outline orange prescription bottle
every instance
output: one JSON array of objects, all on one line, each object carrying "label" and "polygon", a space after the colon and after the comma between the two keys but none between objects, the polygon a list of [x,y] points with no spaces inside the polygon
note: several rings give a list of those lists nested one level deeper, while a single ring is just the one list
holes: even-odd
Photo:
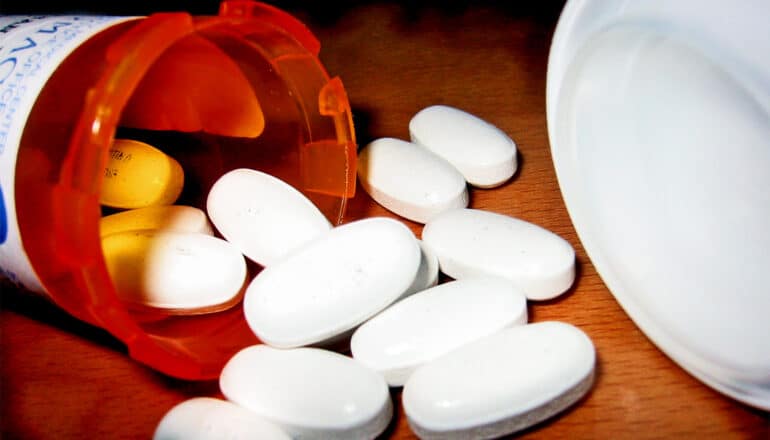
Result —
[{"label": "orange prescription bottle", "polygon": [[218,16],[193,17],[186,13],[160,13],[142,17],[59,16],[0,16],[0,267],[3,275],[23,288],[44,294],[74,317],[103,328],[125,344],[131,357],[165,374],[186,379],[214,379],[228,358],[243,346],[259,342],[245,324],[240,306],[210,314],[183,316],[129,308],[119,300],[104,263],[99,236],[99,220],[105,211],[98,201],[110,147],[115,136],[143,140],[175,158],[184,168],[185,184],[179,203],[205,208],[206,193],[217,178],[229,170],[244,167],[262,170],[285,180],[307,195],[335,225],[341,222],[347,200],[354,194],[356,147],[349,103],[340,79],[330,78],[318,58],[320,43],[301,22],[277,8],[253,1],[232,0],[221,3]]}]

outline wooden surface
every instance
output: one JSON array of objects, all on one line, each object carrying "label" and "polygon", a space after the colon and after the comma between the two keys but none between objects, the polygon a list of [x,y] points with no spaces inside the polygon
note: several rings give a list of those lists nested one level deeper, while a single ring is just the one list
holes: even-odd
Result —
[{"label": "wooden surface", "polygon": [[[543,226],[565,237],[577,250],[578,278],[572,290],[554,301],[530,304],[531,321],[562,320],[581,327],[594,341],[598,356],[597,379],[592,392],[571,409],[521,434],[521,438],[679,438],[692,435],[696,438],[770,438],[770,416],[726,398],[691,377],[653,346],[625,315],[602,282],[582,248],[565,209],[552,167],[545,118],[545,84],[548,47],[561,5],[556,3],[497,5],[438,7],[438,2],[415,8],[394,3],[350,4],[345,2],[323,9],[320,5],[304,10],[291,3],[285,6],[309,25],[323,43],[321,57],[331,74],[342,76],[352,104],[360,144],[381,136],[407,138],[409,117],[425,106],[442,103],[465,109],[499,126],[518,143],[520,163],[516,177],[501,188],[471,191],[471,206],[515,216]],[[3,292],[0,325],[2,438],[58,439],[75,438],[148,438],[167,409],[187,398],[204,395],[219,396],[216,382],[191,383],[164,377],[128,359],[120,345],[102,332],[81,324],[42,302],[5,287]],[[348,220],[377,215],[392,216],[360,190],[349,206]],[[400,406],[400,392],[392,392],[397,414],[385,437],[403,439],[413,438]],[[421,226],[406,222],[419,235]]]}]

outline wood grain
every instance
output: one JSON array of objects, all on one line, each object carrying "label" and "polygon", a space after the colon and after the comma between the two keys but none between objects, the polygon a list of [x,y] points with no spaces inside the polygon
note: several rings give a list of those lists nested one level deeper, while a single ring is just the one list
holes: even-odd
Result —
[{"label": "wood grain", "polygon": [[[487,2],[441,7],[439,1],[422,4],[333,2],[314,6],[290,4],[284,6],[306,23],[323,43],[321,57],[330,73],[341,77],[350,96],[360,145],[383,135],[408,139],[408,121],[421,107],[441,103],[456,106],[496,124],[517,142],[521,166],[513,179],[498,189],[472,190],[471,206],[511,215],[542,225],[567,239],[577,250],[579,277],[573,288],[559,299],[530,305],[531,321],[562,320],[578,326],[594,340],[598,355],[598,375],[593,391],[575,406],[556,417],[520,434],[521,438],[684,438],[770,438],[770,416],[716,393],[687,374],[649,342],[617,304],[586,256],[562,201],[551,160],[545,120],[546,65],[550,40],[561,6],[558,2],[503,5]],[[164,412],[188,397],[220,395],[215,382],[188,382],[170,379],[133,362],[108,334],[73,320],[46,303],[4,285],[0,318],[0,414],[3,438],[54,439],[81,438],[149,438]],[[378,215],[394,217],[360,190],[348,206],[348,220]],[[414,439],[400,405],[400,391],[392,391],[397,413],[384,438]],[[405,221],[418,236],[422,226]]]}]

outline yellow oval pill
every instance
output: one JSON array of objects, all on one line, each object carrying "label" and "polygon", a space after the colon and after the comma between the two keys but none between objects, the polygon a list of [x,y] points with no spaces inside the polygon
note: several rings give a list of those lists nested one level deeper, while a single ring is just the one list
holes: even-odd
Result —
[{"label": "yellow oval pill", "polygon": [[100,236],[104,237],[114,233],[136,230],[163,230],[202,233],[208,235],[213,235],[213,228],[205,212],[198,208],[181,205],[166,205],[164,206],[153,206],[128,210],[106,216],[100,219]]},{"label": "yellow oval pill", "polygon": [[181,166],[177,161],[154,147],[145,143],[133,140],[123,139],[116,139],[110,149],[104,175],[100,197],[100,201],[103,205],[119,208],[138,208],[150,206],[169,205],[175,202],[181,193],[184,182],[184,174]]}]

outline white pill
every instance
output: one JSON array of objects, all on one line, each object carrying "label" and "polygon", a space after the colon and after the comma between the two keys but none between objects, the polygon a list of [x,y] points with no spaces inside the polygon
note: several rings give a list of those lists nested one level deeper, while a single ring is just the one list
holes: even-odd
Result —
[{"label": "white pill", "polygon": [[293,438],[312,439],[369,439],[377,437],[388,425],[392,416],[392,404],[387,385],[381,376],[348,357],[336,353],[315,348],[277,349],[264,345],[258,345],[245,348],[236,354],[225,366],[220,377],[220,389],[227,399],[244,407],[277,424]]},{"label": "white pill", "polygon": [[257,275],[246,290],[244,301],[244,312],[248,325],[263,342],[278,347],[293,347],[326,342],[354,328],[392,303],[408,289],[415,278],[420,262],[420,250],[417,240],[408,228],[396,220],[385,218],[371,218],[343,225],[338,227],[272,266],[268,266]]},{"label": "white pill", "polygon": [[194,311],[207,312],[232,306],[238,299],[246,280],[246,263],[241,253],[229,243],[215,237],[203,234],[156,230],[141,230],[111,234],[101,239],[104,260],[119,297],[132,305],[159,308],[187,313]]},{"label": "white pill", "polygon": [[527,428],[560,412],[574,403],[587,393],[593,383],[595,356],[593,344],[581,330],[569,324],[557,322],[543,322],[522,326],[512,327],[464,346],[417,369],[405,384],[402,396],[404,409],[412,430],[423,439],[495,438]]},{"label": "white pill", "polygon": [[358,160],[358,176],[364,190],[378,203],[387,209],[401,216],[419,223],[424,223],[437,214],[450,209],[466,207],[468,203],[467,186],[465,180],[458,170],[448,162],[435,154],[412,143],[392,138],[382,138],[374,141],[361,150]]},{"label": "white pill", "polygon": [[213,440],[217,439],[242,440],[262,439],[267,440],[290,440],[289,436],[275,424],[267,420],[255,413],[233,403],[219,399],[204,397],[199,397],[187,400],[175,406],[167,412],[159,423],[153,436],[153,440]]},{"label": "white pill", "polygon": [[238,247],[245,256],[259,264],[265,266],[273,263],[291,251],[316,238],[330,229],[331,224],[311,201],[296,189],[281,180],[262,172],[248,169],[235,169],[220,177],[210,190],[207,201],[207,211],[210,218],[223,237]]},{"label": "white pill", "polygon": [[434,253],[420,240],[418,240],[421,252],[420,265],[416,276],[410,287],[401,297],[402,298],[413,294],[437,285],[438,284],[439,270],[439,265],[438,260]]},{"label": "white pill", "polygon": [[353,357],[365,365],[382,374],[390,386],[401,386],[417,367],[465,344],[513,325],[525,324],[527,320],[527,308],[526,297],[508,281],[500,278],[470,278],[463,280],[445,283],[413,295],[393,305],[359,327],[352,336],[351,349]]},{"label": "white pill", "polygon": [[202,233],[208,235],[213,235],[213,229],[206,214],[203,210],[191,206],[177,205],[160,205],[128,210],[105,216],[100,219],[100,233],[102,237],[113,233],[145,229],[159,229],[173,231]]},{"label": "white pill", "polygon": [[515,143],[507,134],[493,125],[473,115],[458,109],[443,105],[436,105],[421,110],[410,120],[409,129],[412,142],[425,147],[453,164],[472,186],[487,188],[500,185],[512,177],[517,168],[517,151]]},{"label": "white pill", "polygon": [[544,300],[553,298],[566,291],[573,283],[575,276],[575,254],[570,244],[559,236],[541,227],[506,215],[474,209],[462,209],[444,213],[425,225],[421,238],[438,256],[441,271],[456,279],[485,275],[498,276],[508,279],[516,285],[532,300]]}]

